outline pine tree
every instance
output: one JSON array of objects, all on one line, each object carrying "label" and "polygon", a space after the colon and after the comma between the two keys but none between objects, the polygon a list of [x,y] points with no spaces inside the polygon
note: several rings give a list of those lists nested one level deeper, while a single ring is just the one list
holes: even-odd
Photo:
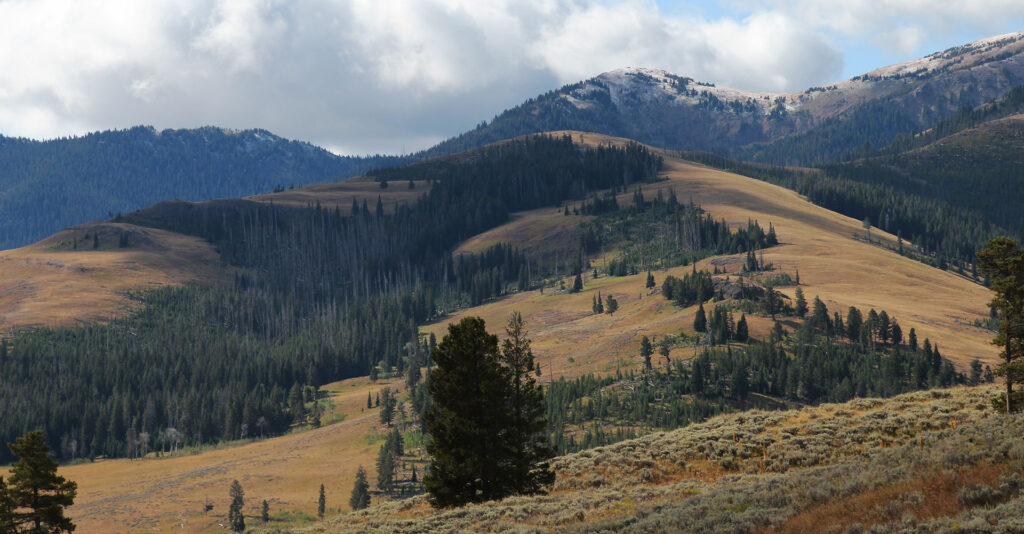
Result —
[{"label": "pine tree", "polygon": [[611,295],[607,295],[606,300],[605,310],[609,315],[613,315],[618,309],[618,303],[616,299]]},{"label": "pine tree", "polygon": [[1018,248],[1016,241],[1006,237],[998,237],[990,240],[986,247],[977,254],[980,270],[991,278],[991,288],[995,294],[990,306],[997,309],[1001,318],[994,344],[1003,347],[1003,361],[996,370],[996,374],[1005,377],[1006,391],[1002,394],[1001,409],[1005,409],[1008,414],[1021,409],[1024,402],[1024,393],[1015,393],[1013,387],[1014,383],[1024,383],[1024,249]]},{"label": "pine tree", "polygon": [[379,413],[380,423],[386,426],[390,427],[394,419],[397,399],[391,389],[387,387],[383,389],[381,399],[381,409]]},{"label": "pine tree", "polygon": [[830,320],[827,308],[823,301],[818,297],[816,296],[813,303],[811,323],[813,327],[823,332],[828,332],[830,329]]},{"label": "pine tree", "polygon": [[596,297],[596,313],[601,314],[605,313],[604,302],[599,291]]},{"label": "pine tree", "polygon": [[12,519],[21,531],[35,533],[73,531],[75,526],[70,519],[64,516],[65,508],[72,505],[77,492],[77,484],[57,475],[58,464],[49,455],[50,449],[41,430],[36,430],[16,439],[16,443],[8,444],[9,450],[20,459],[12,466],[8,484],[7,494],[13,508]]},{"label": "pine tree", "polygon": [[371,409],[373,406],[373,402],[372,395],[369,391],[368,393],[367,400],[367,409]]},{"label": "pine tree", "polygon": [[574,279],[572,288],[571,292],[576,293],[580,292],[583,288],[583,283],[582,279],[581,274],[577,273]]},{"label": "pine tree", "polygon": [[860,310],[852,306],[848,310],[846,320],[846,337],[851,341],[858,342],[863,322],[863,318]]},{"label": "pine tree", "polygon": [[693,327],[696,332],[702,332],[702,333],[707,331],[707,317],[702,303],[701,303],[696,314],[694,321]]},{"label": "pine tree", "polygon": [[648,289],[654,288],[656,284],[655,285],[655,280],[653,275],[651,271],[648,271],[646,281],[645,287]]},{"label": "pine tree", "polygon": [[510,478],[510,492],[523,495],[540,493],[554,481],[554,472],[548,468],[548,462],[555,454],[548,441],[546,411],[542,390],[533,373],[536,363],[532,352],[530,339],[526,335],[525,322],[519,312],[515,311],[510,316],[505,328],[506,338],[502,343],[500,359],[509,377],[510,389],[508,403],[511,419],[505,440],[512,447],[510,472],[505,475]]},{"label": "pine tree", "polygon": [[364,509],[369,506],[370,502],[369,485],[366,477],[366,473],[361,465],[357,470],[355,480],[349,502],[350,506],[353,510],[359,510]]},{"label": "pine tree", "polygon": [[323,520],[325,514],[326,508],[326,503],[325,488],[323,484],[321,484],[319,490],[319,494],[317,510],[318,519]]},{"label": "pine tree", "polygon": [[508,372],[499,361],[497,337],[487,333],[483,319],[469,316],[456,324],[449,324],[448,333],[430,354],[437,367],[431,372],[428,389],[433,402],[423,416],[424,426],[430,438],[426,446],[431,458],[430,468],[423,479],[431,504],[437,507],[447,507],[488,500],[507,495],[511,488],[505,474],[512,452],[510,444],[503,439],[512,419],[506,411],[509,388]]},{"label": "pine tree", "polygon": [[378,489],[387,492],[391,489],[394,478],[394,458],[390,447],[385,443],[380,447],[376,465],[377,471],[377,485]]},{"label": "pine tree", "polygon": [[269,504],[267,500],[263,500],[261,507],[261,521],[265,524],[269,524],[270,521]]},{"label": "pine tree", "polygon": [[650,371],[652,367],[651,357],[653,353],[653,346],[650,340],[647,336],[643,336],[641,342],[640,354],[644,362],[644,367],[645,371]]},{"label": "pine tree", "polygon": [[671,362],[670,355],[671,347],[669,342],[669,338],[667,336],[662,338],[661,342],[659,344],[659,353],[666,361],[666,368],[670,370],[670,366]]},{"label": "pine tree", "polygon": [[5,533],[15,533],[14,510],[15,506],[12,497],[3,477],[0,477],[0,532]]},{"label": "pine tree", "polygon": [[747,342],[749,338],[749,331],[747,322],[744,312],[741,317],[736,326],[736,340],[740,342]]},{"label": "pine tree", "polygon": [[808,306],[804,294],[803,290],[799,287],[797,287],[795,293],[795,313],[798,317],[803,318],[805,317],[808,310]]},{"label": "pine tree", "polygon": [[237,532],[243,532],[245,529],[245,524],[243,511],[244,501],[244,492],[239,482],[235,479],[230,487],[229,495],[231,499],[231,503],[229,507],[229,512],[228,523],[232,531]]},{"label": "pine tree", "polygon": [[915,328],[911,328],[908,335],[908,345],[909,349],[913,352],[917,352],[918,348],[918,340]]}]

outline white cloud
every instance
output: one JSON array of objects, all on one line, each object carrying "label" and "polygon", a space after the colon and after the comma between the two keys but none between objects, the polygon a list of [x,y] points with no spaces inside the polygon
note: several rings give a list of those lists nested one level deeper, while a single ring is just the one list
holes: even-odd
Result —
[{"label": "white cloud", "polygon": [[[354,153],[411,151],[458,133],[535,94],[623,66],[656,67],[724,85],[763,90],[797,90],[836,79],[843,57],[826,34],[832,32],[868,33],[896,47],[914,47],[922,39],[920,26],[899,21],[876,31],[879,2],[849,1],[836,11],[809,0],[749,0],[735,17],[709,19],[684,6],[667,14],[650,0],[305,0],[0,0],[0,134],[44,138],[147,123],[159,128],[216,125],[235,128],[262,127],[279,134]],[[905,17],[914,14],[899,5],[936,4],[932,2],[885,0],[884,5]],[[977,11],[971,2],[954,2]]]}]

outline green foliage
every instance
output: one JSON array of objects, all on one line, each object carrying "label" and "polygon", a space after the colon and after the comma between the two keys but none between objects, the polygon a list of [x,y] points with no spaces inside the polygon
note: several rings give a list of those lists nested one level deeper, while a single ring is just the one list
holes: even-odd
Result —
[{"label": "green foliage", "polygon": [[320,520],[323,520],[325,514],[326,508],[326,501],[325,488],[323,484],[321,484],[319,490],[318,502],[317,509],[317,515]]},{"label": "green foliage", "polygon": [[244,492],[239,482],[235,480],[231,483],[229,494],[231,501],[229,508],[228,523],[231,530],[235,532],[245,532],[245,522],[243,510],[244,502]]},{"label": "green foliage", "polygon": [[1016,241],[1005,237],[999,237],[991,240],[985,248],[978,253],[980,270],[991,278],[991,285],[994,295],[991,305],[1002,319],[994,343],[1003,348],[1003,361],[995,373],[1005,378],[1006,390],[1002,397],[1005,402],[1005,412],[1010,413],[1024,409],[1024,404],[1018,403],[1012,385],[1024,383],[1024,249],[1018,248]]},{"label": "green foliage", "polygon": [[0,532],[8,533],[12,533],[16,532],[16,525],[14,515],[15,504],[11,494],[7,485],[2,477],[0,477]]},{"label": "green foliage", "polygon": [[424,484],[433,506],[446,507],[494,499],[506,495],[509,489],[504,474],[503,460],[510,456],[510,444],[501,439],[511,420],[505,408],[509,385],[499,359],[497,337],[487,333],[482,318],[468,317],[456,324],[450,324],[446,335],[430,355],[437,367],[431,372],[428,388],[433,403],[423,416],[425,429],[431,437],[426,446],[431,458],[431,468],[424,477]]},{"label": "green foliage", "polygon": [[354,510],[362,510],[369,506],[370,502],[369,488],[369,484],[366,477],[366,473],[362,466],[359,466],[351,494],[349,502],[350,507]]},{"label": "green foliage", "polygon": [[19,460],[12,466],[6,492],[0,492],[0,522],[7,521],[2,512],[2,507],[10,507],[12,511],[9,518],[16,528],[16,532],[40,533],[73,531],[75,527],[71,519],[64,516],[64,510],[73,504],[77,491],[77,484],[57,474],[58,463],[49,456],[50,449],[42,431],[36,430],[16,439],[16,443],[9,443],[8,448]]},{"label": "green foliage", "polygon": [[261,506],[261,520],[264,525],[269,524],[270,521],[269,504],[267,500],[263,500]]},{"label": "green foliage", "polygon": [[612,315],[617,311],[619,306],[617,301],[612,294],[607,295],[604,307],[605,309],[605,313]]},{"label": "green foliage", "polygon": [[482,319],[470,317],[449,326],[448,333],[431,355],[437,366],[431,373],[428,385],[432,403],[423,417],[425,429],[431,438],[427,443],[427,450],[431,457],[430,469],[423,478],[433,506],[447,507],[499,498],[508,495],[540,492],[554,477],[545,464],[552,454],[544,437],[543,397],[533,375],[534,361],[520,316],[513,313],[506,330],[507,337],[499,354],[497,337],[487,333]]},{"label": "green foliage", "polygon": [[693,326],[694,330],[702,333],[707,331],[707,320],[706,313],[703,306],[703,302],[701,302],[696,313]]}]

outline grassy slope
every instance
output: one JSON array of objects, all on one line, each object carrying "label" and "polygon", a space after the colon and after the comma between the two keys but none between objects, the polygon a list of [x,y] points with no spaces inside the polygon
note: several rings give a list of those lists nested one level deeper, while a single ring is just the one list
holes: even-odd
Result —
[{"label": "grassy slope", "polygon": [[[782,412],[749,412],[715,417],[707,422],[562,457],[553,464],[558,477],[549,496],[518,497],[450,510],[435,511],[420,497],[373,507],[365,514],[346,514],[303,532],[387,531],[392,532],[587,532],[602,529],[642,532],[752,532],[771,528],[786,532],[825,531],[834,526],[840,532],[854,521],[863,525],[881,524],[911,516],[920,524],[963,513],[969,508],[956,501],[961,489],[977,482],[998,487],[998,476],[1024,471],[1024,450],[1018,435],[1024,428],[1024,414],[1006,418],[995,414],[986,401],[995,388],[958,388],[909,394],[886,400],[868,399]],[[1003,514],[1011,518],[1024,503],[1019,496],[1009,504],[1018,507]],[[1001,513],[976,508],[975,513]]]},{"label": "grassy slope", "polygon": [[[262,500],[268,500],[273,515],[283,511],[298,511],[315,517],[319,484],[324,483],[329,510],[345,510],[357,467],[361,465],[372,475],[382,431],[376,409],[365,410],[367,394],[379,392],[384,386],[400,387],[398,381],[381,380],[372,385],[365,377],[330,384],[322,388],[330,394],[333,406],[325,416],[325,421],[342,420],[316,429],[268,439],[201,450],[196,454],[140,460],[107,460],[61,467],[61,473],[79,484],[76,504],[69,512],[81,532],[169,531],[184,525],[187,532],[213,532],[221,530],[217,523],[225,523],[229,503],[228,490],[232,480],[238,479],[246,493],[245,513],[251,525],[255,525]],[[214,509],[205,516],[201,510],[208,497]]]},{"label": "grassy slope", "polygon": [[[16,329],[44,326],[68,326],[87,321],[105,320],[134,308],[136,302],[124,296],[127,291],[170,285],[193,283],[212,283],[230,278],[231,272],[222,268],[219,257],[210,245],[201,239],[125,223],[91,222],[70,228],[32,245],[16,249],[0,251],[0,333]],[[378,194],[389,213],[395,204],[413,201],[430,188],[426,182],[419,182],[413,190],[407,189],[407,181],[381,190],[379,184],[368,178],[354,178],[336,184],[316,185],[250,197],[251,200],[303,207],[321,202],[322,207],[333,209],[336,205],[343,213],[350,213],[353,197],[361,204],[365,200],[371,210],[375,208]],[[91,240],[83,240],[86,234],[91,235],[97,231],[101,234],[101,247],[93,251]],[[118,237],[123,231],[131,234],[129,248],[117,248]],[[77,250],[71,246],[74,239],[79,241]]]},{"label": "grassy slope", "polygon": [[[975,357],[994,366],[998,351],[991,344],[992,333],[970,325],[987,315],[990,291],[953,273],[932,268],[853,237],[866,233],[859,222],[811,204],[792,191],[777,186],[683,161],[665,152],[665,180],[645,187],[645,197],[650,198],[659,191],[674,187],[680,200],[692,199],[717,218],[726,220],[731,226],[744,226],[749,218],[775,225],[781,244],[764,252],[765,260],[775,264],[777,270],[793,274],[799,271],[801,283],[809,301],[818,294],[831,310],[844,312],[852,305],[862,309],[885,310],[898,319],[905,334],[914,326],[920,339],[929,338],[938,343],[942,353],[963,368]],[[644,288],[645,275],[616,278],[587,279],[584,291],[576,295],[527,292],[462,312],[451,318],[425,328],[439,336],[445,332],[447,323],[468,315],[481,315],[497,333],[510,311],[520,310],[528,321],[535,349],[546,369],[549,364],[556,375],[614,370],[620,358],[631,358],[636,362],[640,336],[692,331],[693,308],[681,311]],[[570,232],[580,218],[554,215],[550,209],[530,212],[509,223],[472,239],[462,247],[477,250],[479,244],[507,240],[535,247],[549,235]],[[620,311],[613,316],[593,316],[589,308],[594,293],[600,289],[602,295],[613,294],[620,303]],[[711,263],[737,273],[744,259],[740,256],[707,259],[698,266],[711,269]],[[581,134],[586,143],[619,143],[623,140],[591,134]],[[753,318],[751,328],[753,335],[763,335],[769,326],[765,319]],[[872,228],[872,239],[894,246],[895,237]],[[632,192],[619,196],[620,205],[629,205]],[[681,267],[670,272],[677,276],[690,269]],[[658,285],[668,273],[656,272]],[[786,288],[781,291],[792,297],[795,288]]]},{"label": "grassy slope", "polygon": [[[29,327],[77,324],[82,321],[103,320],[135,307],[136,302],[124,296],[126,291],[165,285],[215,281],[230,274],[221,268],[219,258],[210,245],[200,239],[164,231],[117,223],[87,223],[63,231],[33,245],[0,252],[0,332]],[[123,232],[130,234],[131,246],[117,249],[118,235]],[[101,237],[99,249],[92,249],[92,239],[85,240],[83,236],[97,234]],[[76,238],[79,242],[77,250],[71,245]]]}]

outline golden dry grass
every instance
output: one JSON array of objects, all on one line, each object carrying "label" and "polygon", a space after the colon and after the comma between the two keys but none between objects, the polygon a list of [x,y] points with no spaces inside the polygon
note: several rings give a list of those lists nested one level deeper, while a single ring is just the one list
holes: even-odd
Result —
[{"label": "golden dry grass", "polygon": [[[334,404],[333,413],[345,417],[342,421],[316,429],[239,445],[210,450],[192,455],[136,460],[108,460],[62,467],[60,473],[77,482],[79,487],[76,503],[68,512],[81,532],[179,531],[183,523],[185,532],[212,532],[221,530],[217,523],[224,523],[229,503],[228,489],[233,479],[239,480],[246,494],[245,514],[251,527],[256,525],[262,500],[268,500],[272,514],[282,511],[301,511],[315,516],[319,484],[324,483],[328,510],[346,510],[357,467],[363,465],[373,484],[374,464],[380,444],[370,437],[385,431],[380,426],[376,409],[365,410],[367,392],[378,392],[385,386],[400,387],[400,380],[381,380],[372,385],[365,377],[325,385]],[[214,510],[205,516],[201,510],[207,498],[214,504]]]},{"label": "golden dry grass", "polygon": [[[63,231],[35,244],[16,249],[0,251],[0,333],[16,329],[44,326],[66,326],[87,321],[104,320],[132,309],[136,303],[123,295],[129,290],[190,283],[210,283],[230,274],[220,267],[219,257],[210,245],[200,239],[155,229],[120,223],[97,222],[79,225]],[[117,249],[117,238],[122,232],[130,234],[130,247]],[[99,248],[94,250],[91,239],[83,239],[98,232],[101,238]],[[73,248],[73,240],[78,240],[78,249]]]},{"label": "golden dry grass", "polygon": [[[692,199],[715,217],[737,228],[757,219],[764,226],[773,223],[781,244],[765,251],[764,258],[782,272],[798,274],[808,301],[819,295],[831,311],[845,312],[849,306],[887,311],[899,321],[905,334],[915,327],[920,339],[929,338],[962,370],[975,357],[995,367],[998,351],[991,343],[992,333],[973,326],[973,321],[987,316],[990,291],[956,274],[933,268],[853,237],[865,233],[860,222],[814,205],[792,191],[768,183],[681,160],[669,151],[658,151],[665,157],[664,180],[644,187],[647,198],[673,187],[681,200]],[[622,358],[631,358],[636,365],[640,336],[692,331],[693,308],[681,311],[644,288],[645,275],[588,280],[584,291],[576,295],[527,292],[465,311],[425,329],[440,336],[449,321],[476,314],[484,318],[493,332],[498,332],[512,309],[523,313],[542,364],[555,375],[613,371]],[[551,217],[549,209],[528,213],[463,245],[470,249],[476,241],[493,242],[502,238],[529,246],[538,240],[525,229],[547,229],[545,223],[530,224],[530,216]],[[591,300],[598,289],[603,295],[612,294],[620,301],[620,311],[613,316],[591,314]],[[574,139],[591,145],[624,143],[628,141],[597,134],[570,132]],[[735,273],[740,268],[742,257],[704,259],[697,267],[711,269],[711,263]],[[764,335],[770,325],[764,318],[751,319],[752,335]],[[873,228],[872,239],[893,245],[895,237]],[[618,201],[627,204],[632,193],[624,193]],[[655,272],[658,284],[669,272]],[[670,272],[676,276],[690,268],[677,268]],[[794,287],[782,290],[792,297]]]}]

